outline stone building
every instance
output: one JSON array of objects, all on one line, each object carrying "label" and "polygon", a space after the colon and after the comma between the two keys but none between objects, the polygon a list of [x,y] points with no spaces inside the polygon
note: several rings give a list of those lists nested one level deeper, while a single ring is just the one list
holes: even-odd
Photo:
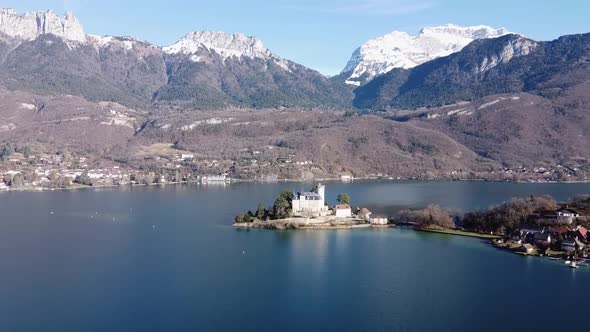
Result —
[{"label": "stone building", "polygon": [[320,183],[316,187],[314,191],[308,192],[299,192],[295,194],[292,203],[292,211],[294,216],[311,217],[325,216],[330,213],[329,208],[325,203],[325,186]]}]

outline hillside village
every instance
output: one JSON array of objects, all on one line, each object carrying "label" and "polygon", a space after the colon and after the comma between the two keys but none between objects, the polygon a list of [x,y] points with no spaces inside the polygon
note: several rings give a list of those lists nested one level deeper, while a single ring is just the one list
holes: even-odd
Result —
[{"label": "hillside village", "polygon": [[[80,156],[68,153],[52,154],[34,154],[25,150],[24,153],[19,152],[3,153],[0,159],[0,190],[32,190],[77,188],[85,186],[115,186],[159,184],[189,182],[211,183],[209,182],[225,183],[230,181],[230,177],[224,173],[212,173],[196,174],[195,169],[194,155],[189,153],[176,154],[168,157],[161,157],[157,156],[146,158],[146,167],[138,168],[130,168],[116,162],[107,162],[93,158]],[[207,168],[216,170],[218,163],[214,160],[199,163]]]}]

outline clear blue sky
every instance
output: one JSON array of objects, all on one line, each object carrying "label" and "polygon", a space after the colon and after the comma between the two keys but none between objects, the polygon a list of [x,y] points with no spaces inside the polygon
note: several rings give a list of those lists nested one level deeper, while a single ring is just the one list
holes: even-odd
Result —
[{"label": "clear blue sky", "polygon": [[172,44],[187,32],[195,30],[221,30],[229,32],[240,32],[258,37],[276,54],[328,74],[338,73],[344,66],[354,49],[369,39],[397,30],[415,34],[421,27],[452,23],[463,25],[485,24],[495,27],[503,27],[539,40],[549,40],[564,34],[590,32],[590,0],[497,0],[484,2],[469,0],[235,0],[202,0],[192,1],[170,0],[163,1],[141,0],[0,0],[0,7],[8,7],[23,11],[52,9],[60,14],[69,9],[81,19],[87,33],[105,35],[129,35],[161,45]]}]

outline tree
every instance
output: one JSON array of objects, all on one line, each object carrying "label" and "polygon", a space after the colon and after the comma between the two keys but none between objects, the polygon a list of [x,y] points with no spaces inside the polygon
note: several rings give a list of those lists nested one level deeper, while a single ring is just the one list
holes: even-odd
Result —
[{"label": "tree", "polygon": [[0,157],[2,161],[6,161],[15,151],[15,149],[13,145],[9,143],[2,148],[2,149],[0,153]]},{"label": "tree", "polygon": [[235,223],[243,223],[245,218],[244,214],[240,214],[236,216],[234,220]]},{"label": "tree", "polygon": [[262,220],[266,218],[267,212],[265,208],[263,203],[259,203],[256,214],[256,218],[260,220]]},{"label": "tree", "polygon": [[440,206],[436,205],[429,205],[426,209],[415,211],[408,211],[406,210],[401,212],[399,217],[401,221],[407,222],[411,222],[416,224],[418,228],[422,228],[437,227],[448,229],[454,229],[456,226],[448,210]]},{"label": "tree", "polygon": [[12,181],[12,176],[7,174],[3,177],[3,182],[4,182],[6,186],[10,186]]},{"label": "tree", "polygon": [[32,150],[31,147],[27,146],[25,146],[22,153],[23,153],[23,155],[27,158],[32,154]]},{"label": "tree", "polygon": [[21,173],[14,175],[11,182],[11,186],[16,188],[21,187],[24,185],[24,177]]},{"label": "tree", "polygon": [[292,206],[293,194],[290,190],[285,190],[279,195],[275,202],[273,206],[273,210],[272,217],[275,219],[284,219],[290,217],[292,214]]},{"label": "tree", "polygon": [[350,199],[349,195],[345,193],[342,193],[338,195],[337,200],[340,204],[345,204],[349,205],[350,203]]},{"label": "tree", "polygon": [[255,221],[256,220],[256,216],[250,211],[248,211],[245,217],[245,222],[251,223]]},{"label": "tree", "polygon": [[88,174],[87,170],[86,172],[85,170],[81,175],[77,176],[74,181],[75,182],[79,184],[85,185],[92,186],[92,180]]}]

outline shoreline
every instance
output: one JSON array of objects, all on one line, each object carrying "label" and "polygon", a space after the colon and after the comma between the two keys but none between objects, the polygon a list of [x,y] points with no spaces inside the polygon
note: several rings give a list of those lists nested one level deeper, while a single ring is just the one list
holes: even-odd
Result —
[{"label": "shoreline", "polygon": [[369,223],[364,220],[353,218],[355,217],[345,218],[336,218],[332,216],[327,217],[310,218],[302,217],[294,217],[277,220],[269,220],[265,221],[261,220],[257,220],[250,222],[233,223],[232,226],[238,229],[257,229],[280,230],[287,230],[291,229],[296,230],[328,230],[347,229],[351,230],[356,229],[379,228],[384,228],[397,227],[393,224],[385,224],[387,225],[373,224]]},{"label": "shoreline", "polygon": [[426,229],[414,228],[415,231],[420,232],[432,233],[452,235],[459,236],[475,238],[490,240],[502,238],[500,236],[496,235],[489,234],[485,234],[473,232],[457,230],[434,229]]},{"label": "shoreline", "polygon": [[[211,185],[230,185],[236,183],[256,183],[260,184],[283,183],[305,183],[310,182],[297,179],[284,179],[273,181],[250,179],[233,179],[229,182],[217,183],[218,182],[208,183],[203,183],[199,181],[168,182],[164,183],[144,184],[108,185],[85,186],[87,185],[75,185],[65,188],[51,188],[39,187],[29,188],[31,187],[0,190],[0,193],[17,192],[41,192],[64,191],[87,189],[119,188],[145,187],[148,186],[163,186],[188,184]],[[422,182],[426,181],[441,182],[479,182],[502,183],[525,184],[586,184],[590,183],[590,179],[586,180],[566,181],[517,181],[499,180],[477,179],[448,179],[444,178],[432,179],[413,179],[405,178],[395,179],[371,177],[365,177],[361,178],[356,178],[350,181],[343,181],[338,178],[330,178],[314,179],[314,181],[331,182],[337,182],[345,184],[350,184],[356,181],[379,181],[402,182]]]}]

